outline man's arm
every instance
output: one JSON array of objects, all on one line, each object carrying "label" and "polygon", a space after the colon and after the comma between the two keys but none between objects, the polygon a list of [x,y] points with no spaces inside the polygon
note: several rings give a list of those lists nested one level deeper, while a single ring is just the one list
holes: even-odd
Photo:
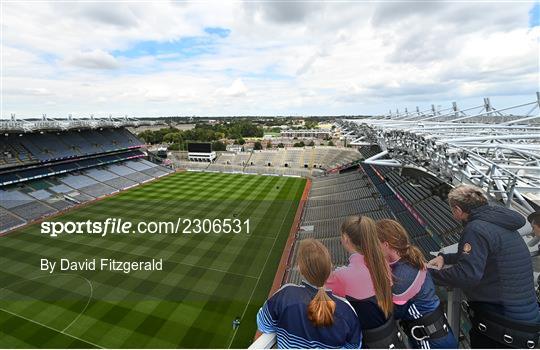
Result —
[{"label": "man's arm", "polygon": [[[474,227],[467,227],[464,232],[463,239],[462,252],[457,254],[456,262],[451,267],[440,270],[432,270],[431,273],[436,284],[444,286],[448,286],[464,288],[469,288],[474,286],[479,283],[483,276],[489,251],[489,241],[479,233]],[[449,257],[450,260],[455,257]],[[447,262],[445,256],[445,263]]]},{"label": "man's arm", "polygon": [[442,256],[446,265],[453,265],[457,263],[459,257],[459,253],[440,253],[439,256]]}]

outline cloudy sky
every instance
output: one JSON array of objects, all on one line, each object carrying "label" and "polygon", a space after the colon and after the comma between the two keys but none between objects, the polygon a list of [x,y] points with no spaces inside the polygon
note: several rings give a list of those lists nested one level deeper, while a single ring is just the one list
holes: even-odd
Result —
[{"label": "cloudy sky", "polygon": [[539,88],[539,61],[540,5],[534,2],[460,2],[418,1],[414,2],[306,1],[194,2],[145,1],[51,2],[1,1],[2,56],[2,116],[37,117],[44,113],[52,117],[97,115],[161,116],[176,115],[307,115],[380,114],[396,108],[428,108],[432,103],[446,107],[455,100],[462,108],[481,104],[483,96],[489,96],[496,108],[533,100]]}]

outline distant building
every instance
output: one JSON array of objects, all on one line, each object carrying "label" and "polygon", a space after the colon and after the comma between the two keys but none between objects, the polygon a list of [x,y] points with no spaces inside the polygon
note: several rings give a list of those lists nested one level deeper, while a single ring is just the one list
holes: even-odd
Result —
[{"label": "distant building", "polygon": [[228,145],[226,146],[226,150],[230,152],[234,152],[239,153],[237,152],[242,152],[243,148],[243,146],[242,145],[232,144],[233,145]]},{"label": "distant building", "polygon": [[323,139],[332,137],[332,132],[328,130],[312,129],[307,130],[284,130],[280,132],[281,137],[295,138],[302,139]]}]

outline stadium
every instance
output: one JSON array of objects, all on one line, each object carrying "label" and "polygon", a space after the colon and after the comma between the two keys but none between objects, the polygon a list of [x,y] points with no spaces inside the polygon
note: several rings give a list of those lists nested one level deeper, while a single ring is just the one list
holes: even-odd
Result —
[{"label": "stadium", "polygon": [[[207,145],[190,149],[189,159],[164,163],[156,162],[143,141],[128,130],[151,122],[125,118],[81,118],[1,121],[0,155],[0,348],[271,348],[276,345],[275,334],[264,334],[256,339],[256,313],[269,296],[285,283],[299,283],[302,279],[297,264],[298,241],[315,237],[329,249],[334,267],[347,265],[349,256],[340,243],[340,224],[349,216],[358,214],[376,219],[395,219],[403,225],[427,259],[441,250],[455,250],[462,227],[454,218],[445,199],[450,188],[461,183],[475,184],[487,192],[493,205],[508,206],[525,216],[538,210],[540,183],[540,127],[538,123],[539,93],[534,101],[497,110],[486,98],[483,105],[464,108],[428,109],[359,119],[333,118],[334,126],[349,147],[323,146],[215,154]],[[470,323],[460,309],[461,295],[458,289],[439,289],[449,321],[463,347],[469,347],[465,332]],[[160,260],[164,266],[129,265],[129,272],[115,263],[144,261]],[[35,268],[47,261],[67,260],[48,270]],[[42,229],[52,222],[63,228],[55,234]],[[137,229],[120,232],[121,222],[133,224]],[[531,241],[529,225],[520,231],[527,242]],[[90,223],[107,223],[111,226],[108,232]],[[68,230],[70,222],[89,224]],[[238,319],[242,324],[231,328],[231,321]],[[538,248],[530,243],[532,256]],[[78,269],[76,261],[86,263]],[[147,223],[157,223],[153,229]]]}]

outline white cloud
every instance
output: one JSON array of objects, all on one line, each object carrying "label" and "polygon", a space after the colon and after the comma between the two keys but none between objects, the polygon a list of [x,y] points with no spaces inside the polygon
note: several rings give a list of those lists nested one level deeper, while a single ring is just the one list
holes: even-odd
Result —
[{"label": "white cloud", "polygon": [[[443,3],[430,1],[410,3],[325,2],[261,3],[244,2],[212,3],[197,2],[119,3],[15,3],[4,3],[3,45],[4,111],[25,115],[81,113],[146,115],[301,114],[358,114],[382,112],[404,105],[443,103],[454,100],[475,101],[486,95],[498,96],[504,101],[525,102],[533,98],[538,86],[538,40],[540,28],[528,29],[528,11],[532,5],[525,3]],[[164,42],[205,35],[205,27],[222,27],[230,30],[230,36],[219,40],[209,53],[191,56],[178,53],[158,53],[140,57],[115,57],[115,51],[124,51],[141,42]]]},{"label": "white cloud", "polygon": [[119,63],[113,56],[108,53],[101,50],[95,50],[91,51],[85,52],[80,52],[74,55],[68,57],[65,62],[70,65],[72,65],[83,68],[98,69],[115,69],[119,67]]},{"label": "white cloud", "polygon": [[247,88],[242,80],[243,79],[237,78],[239,79],[234,80],[230,86],[224,89],[219,89],[217,90],[220,94],[231,97],[239,97],[244,96],[248,93],[248,88]]}]

